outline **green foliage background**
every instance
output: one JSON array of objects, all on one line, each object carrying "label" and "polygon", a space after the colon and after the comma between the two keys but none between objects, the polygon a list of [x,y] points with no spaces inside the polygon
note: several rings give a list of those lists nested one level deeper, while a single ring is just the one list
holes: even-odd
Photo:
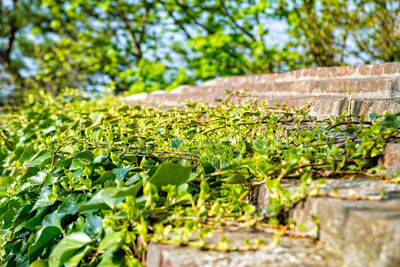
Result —
[{"label": "green foliage background", "polygon": [[[347,64],[353,62],[361,63],[395,61],[400,60],[400,4],[394,0],[292,0],[288,1],[272,0],[120,0],[1,0],[0,5],[0,62],[3,72],[0,78],[14,88],[22,90],[43,88],[56,94],[65,87],[89,90],[104,88],[120,93],[126,91],[130,93],[147,92],[162,89],[168,90],[184,83],[188,84],[220,76],[275,72],[313,66],[330,66]],[[278,21],[287,27],[280,46],[271,44],[272,33]]]},{"label": "green foliage background", "polygon": [[[153,108],[129,107],[116,103],[110,108],[110,99],[85,100],[83,96],[75,92],[60,95],[55,98],[49,93],[41,92],[26,96],[25,106],[18,111],[0,115],[0,265],[5,266],[140,266],[142,257],[150,241],[222,250],[257,249],[261,244],[256,240],[251,240],[241,248],[230,246],[226,239],[211,247],[204,241],[212,234],[213,229],[231,225],[242,227],[269,227],[283,225],[295,226],[284,217],[288,209],[311,194],[318,194],[318,185],[323,184],[326,177],[346,177],[361,176],[386,178],[377,164],[386,142],[400,136],[400,114],[371,115],[370,120],[344,115],[320,121],[307,115],[308,105],[294,110],[283,107],[259,106],[255,103],[235,105],[224,102],[215,107],[190,102],[184,109],[175,108],[165,111]],[[269,207],[258,213],[248,197],[252,187],[264,182],[270,193]],[[281,179],[299,179],[299,187],[292,193],[281,186]],[[312,180],[318,180],[316,189],[309,186]]]}]

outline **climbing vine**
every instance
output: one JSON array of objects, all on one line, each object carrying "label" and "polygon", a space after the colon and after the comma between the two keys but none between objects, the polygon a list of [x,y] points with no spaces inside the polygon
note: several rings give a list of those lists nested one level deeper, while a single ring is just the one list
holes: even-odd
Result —
[{"label": "climbing vine", "polygon": [[[165,108],[129,107],[113,99],[106,98],[91,100],[72,92],[54,98],[44,93],[28,97],[25,106],[18,111],[0,114],[0,254],[2,266],[139,266],[150,241],[206,247],[205,238],[212,234],[213,229],[236,223],[244,227],[262,225],[278,226],[284,224],[282,213],[307,195],[307,185],[312,180],[340,177],[364,176],[385,178],[378,161],[388,140],[400,136],[400,114],[371,115],[367,118],[344,115],[319,121],[307,114],[308,106],[292,109],[286,107],[252,103],[237,105],[222,101],[220,105],[212,107],[205,104],[189,103],[182,107]],[[258,212],[249,199],[249,194],[254,186],[264,182],[270,193],[268,209]],[[280,185],[280,180],[297,179],[301,182],[297,191],[291,193]]]}]

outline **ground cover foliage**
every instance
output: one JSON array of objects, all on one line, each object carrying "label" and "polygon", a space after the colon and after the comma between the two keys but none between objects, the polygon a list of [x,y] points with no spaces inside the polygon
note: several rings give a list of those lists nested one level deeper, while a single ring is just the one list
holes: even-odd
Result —
[{"label": "ground cover foliage", "polygon": [[[133,266],[140,265],[148,243],[152,241],[206,247],[204,240],[218,227],[235,224],[243,227],[268,225],[277,227],[284,222],[282,214],[296,202],[307,197],[306,186],[310,181],[327,177],[350,177],[356,175],[384,177],[377,166],[386,142],[400,134],[399,114],[378,116],[372,113],[370,120],[345,115],[320,121],[307,115],[307,106],[292,110],[282,107],[270,107],[253,103],[238,105],[223,102],[215,107],[191,103],[184,108],[172,108],[165,112],[161,108],[129,107],[109,99],[85,100],[79,95],[61,95],[55,98],[45,92],[26,98],[26,105],[17,112],[0,115],[0,196],[1,262],[3,266]],[[272,195],[268,209],[258,214],[248,198],[249,191],[255,183],[265,183]],[[298,179],[302,182],[297,191],[291,194],[280,185],[281,179]],[[226,239],[211,249],[233,250]],[[248,249],[254,249],[261,244],[249,240]],[[190,238],[192,233],[196,233],[196,239]]]}]

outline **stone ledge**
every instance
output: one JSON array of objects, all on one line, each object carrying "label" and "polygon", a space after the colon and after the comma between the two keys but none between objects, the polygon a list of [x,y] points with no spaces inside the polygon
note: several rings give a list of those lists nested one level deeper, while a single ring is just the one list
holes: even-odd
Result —
[{"label": "stone ledge", "polygon": [[292,81],[273,81],[253,83],[248,82],[240,84],[209,85],[187,86],[181,86],[169,93],[176,95],[183,94],[190,94],[194,95],[201,94],[205,94],[212,95],[216,97],[221,97],[226,95],[226,90],[235,91],[246,91],[251,94],[259,96],[279,96],[320,95],[349,96],[349,92],[354,97],[385,98],[396,97],[400,91],[400,79],[397,75],[392,77],[358,78],[305,80],[301,81],[296,80]]},{"label": "stone ledge", "polygon": [[186,246],[181,246],[165,245],[154,243],[149,244],[147,256],[147,266],[150,267],[208,267],[229,267],[246,266],[250,267],[263,266],[337,266],[342,266],[342,259],[337,250],[327,250],[320,244],[315,244],[314,241],[308,238],[290,238],[285,236],[281,237],[279,244],[274,246],[274,239],[272,234],[267,234],[261,231],[243,229],[236,231],[232,231],[224,229],[214,234],[213,241],[217,240],[224,236],[234,244],[242,245],[247,237],[249,240],[260,239],[264,240],[264,245],[259,250],[247,251],[238,251],[224,252],[212,250],[202,250],[198,248]]},{"label": "stone ledge", "polygon": [[[243,103],[255,101],[259,103],[267,102],[271,106],[278,104],[290,107],[296,107],[304,105],[309,101],[311,101],[311,105],[309,115],[315,116],[319,120],[332,116],[337,116],[342,114],[348,110],[353,116],[359,116],[364,115],[367,119],[370,113],[384,114],[385,112],[394,113],[400,112],[400,98],[354,98],[350,100],[344,96],[322,96],[311,95],[307,96],[245,96],[247,97],[231,96],[229,99],[230,102],[243,104]],[[171,94],[166,93],[160,94],[151,95],[141,102],[137,100],[135,101],[128,101],[127,103],[132,105],[143,103],[162,104],[167,107],[178,105],[184,105],[188,99],[195,101],[208,103],[210,105],[216,105],[220,103],[216,101],[218,98],[212,95],[206,94],[198,94],[194,95],[190,94]]]},{"label": "stone ledge", "polygon": [[400,172],[400,142],[396,143],[388,143],[385,148],[385,153],[383,163],[384,165],[387,169],[387,173],[390,175]]},{"label": "stone ledge", "polygon": [[398,76],[400,73],[400,63],[396,62],[391,63],[377,64],[358,66],[321,67],[317,68],[303,69],[294,71],[279,73],[268,74],[250,75],[246,76],[224,77],[218,78],[205,82],[205,85],[215,85],[238,84],[251,82],[252,83],[274,81],[284,81],[282,82],[293,81],[329,79],[365,78],[374,77],[387,77]]},{"label": "stone ledge", "polygon": [[[349,96],[350,92],[354,98],[377,98],[381,99],[398,97],[400,92],[400,77],[396,77],[386,78],[382,77],[376,78],[350,79],[334,79],[328,80],[324,79],[318,80],[280,82],[254,83],[244,83],[239,85],[235,84],[217,85],[181,86],[175,89],[170,92],[158,91],[148,94],[139,95],[142,99],[152,102],[157,102],[162,103],[165,97],[178,98],[180,101],[183,95],[186,98],[192,98],[201,102],[205,101],[200,98],[206,96],[217,98],[222,98],[226,97],[226,90],[234,91],[242,91],[257,97],[283,97],[324,95],[337,96]],[[135,100],[135,96],[125,98],[128,103],[131,99]]]},{"label": "stone ledge", "polygon": [[[325,196],[312,196],[297,204],[289,213],[289,217],[293,219],[298,226],[305,227],[307,231],[315,229],[316,225],[315,218],[318,218],[319,239],[327,246],[342,250],[345,263],[354,266],[394,266],[400,263],[400,255],[399,251],[400,241],[399,231],[400,227],[400,184],[382,182],[378,180],[366,178],[360,178],[352,180],[326,179],[326,185],[320,186],[319,192]],[[253,200],[260,212],[268,207],[268,202],[270,195],[266,190],[264,185],[257,185],[251,195]],[[281,185],[292,193],[300,182],[286,182]],[[366,200],[375,198],[381,194],[383,187],[385,193],[382,200]],[[355,196],[364,197],[357,201]],[[325,197],[330,194],[337,197]]]},{"label": "stone ledge", "polygon": [[273,102],[280,101],[284,98],[299,97],[327,96],[332,97],[349,97],[350,92],[353,98],[361,99],[365,101],[369,99],[379,99],[385,101],[394,101],[400,97],[400,63],[386,63],[381,64],[352,67],[313,68],[283,73],[217,78],[197,86],[193,85],[183,85],[169,92],[161,91],[153,92],[149,94],[144,93],[123,98],[126,103],[132,105],[140,104],[153,105],[157,105],[162,104],[171,106],[188,99],[192,99],[198,102],[204,102],[213,104],[217,104],[216,99],[226,97],[226,89],[233,91],[246,90],[249,95],[258,99],[268,99]]}]

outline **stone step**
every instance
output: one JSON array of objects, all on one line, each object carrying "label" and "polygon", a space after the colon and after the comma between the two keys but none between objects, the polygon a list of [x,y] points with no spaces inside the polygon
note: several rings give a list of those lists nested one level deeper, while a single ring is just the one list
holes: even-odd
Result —
[{"label": "stone step", "polygon": [[[215,232],[212,238],[207,240],[208,246],[213,245],[215,246],[222,237],[228,238],[230,245],[234,245],[239,249],[236,251],[230,251],[206,250],[199,248],[187,246],[168,245],[155,243],[150,243],[148,249],[146,262],[148,267],[228,267],[249,266],[247,267],[268,266],[274,267],[283,266],[343,266],[343,261],[338,249],[330,250],[308,238],[292,238],[285,236],[281,236],[277,245],[273,234],[258,230],[244,229],[221,229]],[[261,239],[264,243],[259,249],[253,250],[246,250],[244,245],[247,238],[252,244],[252,241]]]},{"label": "stone step", "polygon": [[181,86],[171,91],[170,94],[175,95],[185,94],[190,95],[205,95],[219,97],[224,97],[226,94],[226,90],[246,92],[253,95],[260,96],[297,96],[320,95],[347,96],[351,95],[360,98],[385,98],[398,97],[400,94],[400,73],[399,76],[370,78],[328,79],[293,81],[283,81],[285,82],[274,81],[251,83],[250,82],[238,84],[235,83],[220,85]]},{"label": "stone step", "polygon": [[[161,104],[165,106],[172,106],[187,99],[193,99],[193,101],[209,103],[214,105],[219,103],[216,99],[223,99],[227,96],[226,90],[246,92],[250,97],[243,97],[231,96],[230,101],[240,102],[255,99],[272,103],[285,103],[298,105],[304,102],[299,100],[318,96],[320,105],[324,106],[328,110],[342,108],[346,97],[354,99],[354,109],[359,111],[363,114],[370,112],[392,110],[398,110],[395,101],[400,98],[400,63],[386,63],[382,64],[348,67],[313,68],[282,73],[217,78],[206,82],[201,85],[181,86],[169,92],[161,91],[130,96],[122,99],[128,104],[133,105],[143,104],[155,106]],[[315,115],[324,108],[320,107],[314,111]],[[387,108],[386,102],[391,102]],[[337,111],[330,115],[337,115]]]},{"label": "stone step", "polygon": [[399,76],[400,74],[400,63],[396,62],[391,63],[377,64],[372,65],[356,66],[323,67],[318,68],[304,69],[294,71],[279,73],[268,74],[250,75],[244,76],[224,77],[218,78],[205,82],[204,85],[230,85],[234,84],[238,85],[246,83],[258,83],[277,82],[300,81],[314,80],[331,79],[377,78]]},{"label": "stone step", "polygon": [[[346,265],[351,266],[400,266],[400,184],[384,182],[368,178],[359,178],[352,180],[326,179],[326,185],[320,185],[319,195],[310,197],[299,203],[290,211],[288,216],[294,220],[299,227],[308,230],[318,228],[320,241],[327,246],[341,250]],[[265,210],[268,206],[269,198],[273,196],[263,185],[254,186],[251,196],[259,211]],[[282,182],[283,187],[294,193],[300,182]],[[318,218],[317,226],[315,218]]]},{"label": "stone step", "polygon": [[[311,101],[311,105],[309,114],[319,119],[323,119],[332,116],[337,116],[347,112],[352,115],[359,116],[363,115],[367,117],[372,113],[382,114],[386,112],[391,113],[395,113],[400,112],[400,97],[396,98],[351,98],[343,96],[319,96],[315,95],[303,96],[237,96],[233,95],[228,100],[233,103],[242,103],[255,101],[259,103],[266,102],[271,106],[278,104],[293,107],[302,106]],[[146,99],[147,103],[160,104],[167,106],[174,106],[179,104],[184,105],[188,99],[198,102],[208,103],[210,105],[216,105],[220,103],[216,100],[219,98],[211,94],[192,94],[184,93],[180,94],[161,93],[157,94],[149,94]],[[130,105],[135,105],[141,103],[138,100],[134,101],[131,99],[126,102]]]},{"label": "stone step", "polygon": [[[356,178],[354,179],[325,179],[326,184],[320,184],[314,180],[315,187],[319,184],[318,195],[311,196],[295,205],[288,213],[288,218],[292,218],[296,222],[298,229],[312,234],[314,229],[318,229],[319,243],[315,243],[312,239],[283,236],[277,246],[272,246],[274,237],[271,231],[267,231],[244,229],[221,229],[215,233],[213,237],[207,241],[207,245],[216,244],[223,236],[230,240],[230,245],[243,246],[245,239],[255,240],[261,238],[265,244],[260,250],[242,250],[226,252],[214,250],[205,250],[193,247],[168,245],[155,243],[150,243],[147,255],[147,263],[149,267],[156,267],[167,266],[172,267],[195,266],[358,266],[400,266],[400,184],[388,182],[370,178]],[[267,191],[264,184],[260,184],[253,187],[250,197],[260,213],[269,207],[268,202],[272,194]],[[391,143],[386,146],[383,162],[385,166],[400,167],[399,143]],[[294,194],[301,182],[295,181],[283,181],[282,186]],[[309,184],[309,191],[315,189],[314,184]]]},{"label": "stone step", "polygon": [[389,175],[393,175],[397,173],[399,173],[399,177],[400,175],[400,140],[397,140],[397,143],[393,142],[394,143],[388,143],[385,148],[385,152],[383,160],[383,165],[387,168],[386,173]]},{"label": "stone step", "polygon": [[318,119],[323,119],[332,116],[338,116],[347,112],[352,115],[357,116],[364,115],[367,119],[371,113],[382,114],[386,112],[393,114],[400,112],[400,98],[391,98],[387,99],[377,98],[368,99],[362,98],[355,98],[351,99],[344,97],[323,96],[319,97],[312,98],[312,103],[310,108],[309,115],[315,116]]}]

